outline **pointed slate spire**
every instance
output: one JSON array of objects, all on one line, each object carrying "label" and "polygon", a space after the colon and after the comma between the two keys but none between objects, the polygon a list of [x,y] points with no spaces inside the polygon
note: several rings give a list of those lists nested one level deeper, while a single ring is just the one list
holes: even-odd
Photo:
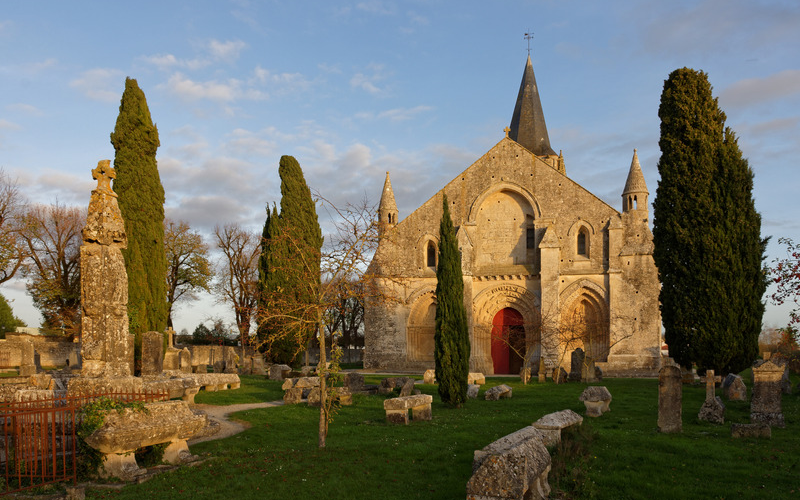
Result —
[{"label": "pointed slate spire", "polygon": [[514,140],[537,156],[556,155],[550,145],[544,117],[530,56],[528,56],[515,107],[510,127],[509,138]]},{"label": "pointed slate spire", "polygon": [[649,194],[643,174],[640,165],[636,148],[634,151],[632,161],[624,189],[622,194],[623,202],[623,211],[636,210],[647,210],[647,198]]},{"label": "pointed slate spire", "polygon": [[388,228],[394,227],[397,223],[398,211],[391,184],[389,172],[387,171],[384,185],[378,209],[379,223],[381,233]]}]

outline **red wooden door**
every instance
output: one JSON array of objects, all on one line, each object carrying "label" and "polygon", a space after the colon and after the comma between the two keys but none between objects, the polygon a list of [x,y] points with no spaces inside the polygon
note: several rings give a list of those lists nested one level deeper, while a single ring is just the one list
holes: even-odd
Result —
[{"label": "red wooden door", "polygon": [[520,313],[516,310],[512,308],[504,308],[497,313],[493,319],[492,325],[491,352],[493,362],[494,374],[501,374],[518,373],[522,363],[522,358],[508,346],[512,345],[518,347],[520,339],[516,337],[520,335],[524,336],[523,319]]}]

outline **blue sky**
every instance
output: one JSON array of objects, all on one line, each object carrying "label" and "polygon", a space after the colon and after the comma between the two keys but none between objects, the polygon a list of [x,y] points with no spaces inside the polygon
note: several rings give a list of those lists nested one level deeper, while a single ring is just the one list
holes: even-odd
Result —
[{"label": "blue sky", "polygon": [[[0,165],[15,178],[30,201],[86,206],[93,186],[90,171],[100,159],[114,159],[110,140],[126,75],[138,79],[160,133],[159,170],[166,193],[166,213],[207,234],[217,223],[238,222],[257,231],[263,223],[265,204],[280,199],[276,164],[283,153],[298,158],[310,186],[335,202],[380,196],[385,171],[389,170],[402,219],[501,139],[510,120],[527,53],[526,32],[533,32],[532,58],[553,148],[564,152],[568,175],[618,209],[633,148],[637,148],[652,200],[658,183],[658,107],[663,81],[673,69],[685,66],[705,70],[754,173],[756,206],[763,216],[762,234],[773,236],[768,261],[781,254],[777,236],[800,238],[797,160],[800,156],[800,6],[795,0],[603,1],[308,1],[280,2],[183,0],[123,2],[45,1],[4,3],[0,19]],[[209,298],[179,307],[175,328],[190,330],[211,314],[233,319],[226,309]],[[0,291],[13,300],[14,311],[33,326],[41,319],[19,283],[6,283]],[[767,324],[786,323],[787,309],[768,306]]]}]

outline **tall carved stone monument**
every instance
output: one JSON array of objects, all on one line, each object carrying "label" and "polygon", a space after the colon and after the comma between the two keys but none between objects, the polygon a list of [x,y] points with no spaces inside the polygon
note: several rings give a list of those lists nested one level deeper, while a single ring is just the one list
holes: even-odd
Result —
[{"label": "tall carved stone monument", "polygon": [[116,193],[112,189],[110,183],[116,175],[108,160],[101,160],[92,172],[93,179],[98,181],[97,188],[92,191],[88,210],[87,221],[82,233],[83,241],[80,251],[81,267],[82,343],[81,349],[82,361],[82,376],[87,377],[132,377],[130,361],[132,354],[127,312],[128,284],[124,260],[121,250],[127,247],[127,239]]}]

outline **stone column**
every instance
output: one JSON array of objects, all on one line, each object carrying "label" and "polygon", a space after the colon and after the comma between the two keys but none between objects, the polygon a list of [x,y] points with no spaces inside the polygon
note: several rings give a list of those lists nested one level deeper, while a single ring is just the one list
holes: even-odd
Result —
[{"label": "stone column", "polygon": [[116,377],[132,375],[129,362],[130,347],[127,310],[128,292],[128,283],[124,260],[121,251],[127,244],[123,219],[117,203],[117,196],[110,187],[110,181],[116,177],[109,160],[101,160],[92,172],[92,177],[98,181],[98,186],[91,194],[86,225],[82,231],[83,241],[80,251],[81,258],[82,356],[82,375],[92,377],[107,376]]},{"label": "stone column", "polygon": [[559,311],[560,245],[553,225],[549,225],[546,230],[539,244],[541,268],[541,309],[542,327],[541,343],[542,349],[541,353],[549,369],[557,364],[559,344],[558,334],[560,317]]}]

